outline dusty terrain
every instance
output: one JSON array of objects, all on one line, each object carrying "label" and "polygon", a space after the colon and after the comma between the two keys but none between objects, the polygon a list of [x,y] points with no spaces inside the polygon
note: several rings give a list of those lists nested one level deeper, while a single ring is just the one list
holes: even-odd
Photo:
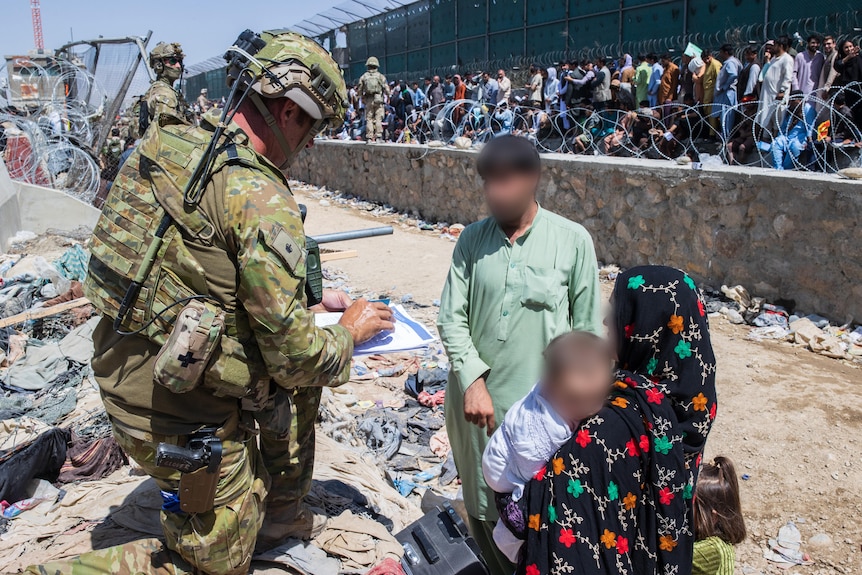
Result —
[{"label": "dusty terrain", "polygon": [[[792,567],[792,574],[862,573],[862,405],[862,369],[840,361],[829,359],[788,344],[745,340],[749,327],[730,325],[721,317],[710,320],[718,359],[719,415],[708,444],[707,456],[722,454],[731,457],[747,479],[740,482],[749,538],[738,550],[737,572],[747,575],[785,572],[762,558],[767,539],[776,535],[779,528],[792,519],[803,535],[803,549],[811,555],[813,565]],[[362,292],[392,295],[393,300],[410,293],[416,303],[429,306],[410,312],[432,326],[438,309],[431,304],[440,297],[454,243],[435,232],[424,232],[394,216],[380,217],[313,197],[307,187],[295,187],[297,198],[309,206],[307,228],[310,235],[392,224],[396,228],[394,236],[327,245],[336,249],[358,249],[358,257],[335,262],[325,267],[345,273],[347,284]],[[807,542],[812,536],[826,534],[831,541],[817,546]],[[604,285],[606,296],[611,285]]]}]

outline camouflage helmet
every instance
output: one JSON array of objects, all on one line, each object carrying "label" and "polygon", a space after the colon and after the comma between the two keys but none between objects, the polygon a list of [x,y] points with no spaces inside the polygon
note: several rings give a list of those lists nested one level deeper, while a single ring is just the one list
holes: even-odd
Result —
[{"label": "camouflage helmet", "polygon": [[181,45],[178,43],[171,43],[159,42],[149,54],[149,61],[152,68],[156,62],[169,57],[175,57],[181,60],[184,59],[184,55]]},{"label": "camouflage helmet", "polygon": [[[284,30],[263,31],[257,39],[258,50],[249,54],[251,58],[242,69],[234,59],[228,70],[228,82],[231,86],[237,79],[265,98],[289,98],[317,121],[314,132],[318,132],[328,125],[341,125],[346,108],[347,92],[341,69],[326,50],[316,42],[300,34]],[[227,56],[239,50],[235,44],[228,52]]]},{"label": "camouflage helmet", "polygon": [[366,68],[379,68],[379,62],[377,58],[373,56],[372,56],[367,59],[366,64]]}]

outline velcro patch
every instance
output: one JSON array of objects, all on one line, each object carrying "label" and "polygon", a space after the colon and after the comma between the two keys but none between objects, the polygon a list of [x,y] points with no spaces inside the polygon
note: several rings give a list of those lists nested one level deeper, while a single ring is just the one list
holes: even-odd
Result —
[{"label": "velcro patch", "polygon": [[297,242],[295,238],[282,227],[273,223],[270,233],[263,238],[268,247],[277,253],[280,258],[288,267],[289,271],[295,271],[303,256],[302,249]]}]

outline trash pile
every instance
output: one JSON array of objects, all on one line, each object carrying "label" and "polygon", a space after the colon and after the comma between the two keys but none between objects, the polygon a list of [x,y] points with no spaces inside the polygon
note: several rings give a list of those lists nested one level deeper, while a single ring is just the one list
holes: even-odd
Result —
[{"label": "trash pile", "polygon": [[768,303],[764,298],[752,296],[743,285],[731,286],[722,286],[720,290],[706,289],[708,313],[721,315],[733,324],[753,326],[747,338],[753,341],[775,340],[788,342],[805,347],[813,352],[832,358],[862,363],[862,326],[847,324],[840,326],[832,325],[828,319],[816,314],[806,314],[781,305]]},{"label": "trash pile", "polygon": [[324,187],[319,187],[292,180],[290,184],[292,189],[300,191],[318,200],[321,206],[334,206],[348,207],[378,218],[386,218],[405,229],[413,228],[418,230],[437,233],[443,238],[454,242],[458,239],[465,226],[459,223],[451,224],[444,222],[428,222],[422,219],[415,213],[398,212],[394,207],[388,204],[381,204],[363,199],[343,192],[328,190]]}]

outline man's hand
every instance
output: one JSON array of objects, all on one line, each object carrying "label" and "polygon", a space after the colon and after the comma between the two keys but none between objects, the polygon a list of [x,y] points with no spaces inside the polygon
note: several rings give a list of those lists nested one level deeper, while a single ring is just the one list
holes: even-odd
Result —
[{"label": "man's hand", "polygon": [[495,414],[493,402],[491,397],[487,390],[484,377],[480,377],[471,384],[467,389],[464,396],[464,415],[466,420],[482,428],[487,428],[487,434],[490,438],[495,428]]},{"label": "man's hand", "polygon": [[379,302],[371,303],[364,299],[359,299],[352,303],[346,310],[339,321],[339,325],[345,327],[350,333],[355,344],[364,343],[382,331],[394,329],[394,321],[391,309],[385,303]]},{"label": "man's hand", "polygon": [[336,290],[328,289],[323,291],[323,297],[321,303],[309,309],[315,313],[328,312],[337,312],[345,310],[353,304],[353,300],[344,290]]}]

